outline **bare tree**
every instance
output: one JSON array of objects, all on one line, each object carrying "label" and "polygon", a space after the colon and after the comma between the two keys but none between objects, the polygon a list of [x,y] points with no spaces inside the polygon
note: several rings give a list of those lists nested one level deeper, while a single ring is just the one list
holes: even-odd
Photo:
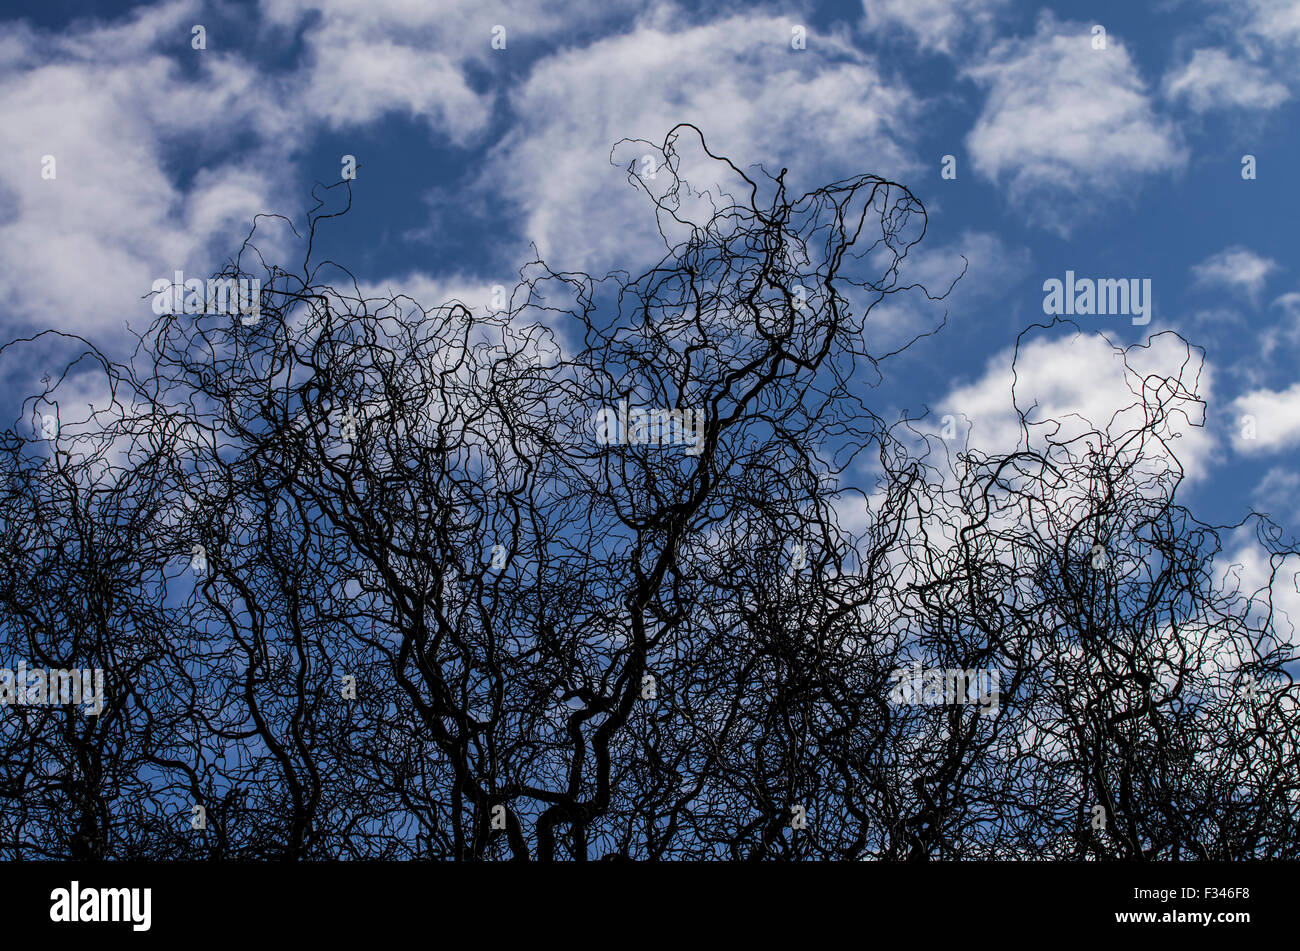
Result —
[{"label": "bare tree", "polygon": [[[1012,452],[941,454],[916,419],[888,423],[861,401],[891,355],[870,339],[869,314],[893,294],[938,295],[905,279],[906,259],[926,233],[925,208],[903,185],[865,174],[792,197],[781,174],[752,176],[711,151],[695,127],[677,126],[654,150],[662,160],[654,188],[628,170],[655,212],[667,253],[644,274],[594,277],[529,262],[503,308],[367,298],[345,270],[312,259],[317,230],[337,215],[314,210],[300,269],[266,264],[252,236],[219,278],[261,278],[260,315],[164,314],[140,335],[130,360],[113,363],[87,342],[68,372],[107,383],[108,406],[45,437],[33,423],[59,404],[58,380],[4,433],[0,642],[37,666],[107,670],[107,703],[96,718],[66,706],[8,705],[0,744],[0,853],[10,857],[630,859],[1222,858],[1295,855],[1297,802],[1295,695],[1285,667],[1294,657],[1268,595],[1224,584],[1219,533],[1175,502],[1182,472],[1161,433],[1196,393],[1180,376],[1135,396],[1149,411],[1131,431],[1048,432]],[[898,673],[921,664],[999,678],[941,703],[899,702]],[[686,152],[729,186],[694,190],[679,173]],[[846,501],[871,499],[866,529],[842,526]],[[1278,571],[1291,552],[1257,519]],[[854,485],[855,463],[869,460],[878,483]]]}]

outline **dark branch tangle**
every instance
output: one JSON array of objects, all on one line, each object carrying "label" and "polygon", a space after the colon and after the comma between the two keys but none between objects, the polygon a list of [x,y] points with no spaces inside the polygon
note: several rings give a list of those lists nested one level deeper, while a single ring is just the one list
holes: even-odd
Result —
[{"label": "dark branch tangle", "polygon": [[[1196,398],[1177,379],[1146,381],[1138,427],[1043,427],[1015,453],[947,452],[913,419],[889,425],[861,402],[890,354],[872,347],[866,317],[892,294],[930,292],[901,278],[902,263],[925,234],[926,211],[904,186],[865,174],[792,198],[781,175],[759,180],[709,151],[697,129],[680,125],[654,150],[661,161],[653,188],[632,172],[654,205],[669,252],[643,275],[596,278],[529,263],[504,308],[485,312],[455,301],[428,311],[409,298],[367,299],[343,268],[311,258],[323,205],[313,213],[300,270],[266,264],[251,237],[222,276],[262,278],[261,320],[184,313],[159,316],[123,364],[89,345],[3,435],[0,522],[0,644],[30,666],[106,670],[105,706],[96,718],[71,705],[7,705],[0,713],[0,856],[102,858],[807,859],[1296,857],[1300,789],[1290,639],[1265,590],[1243,591],[1223,571],[1220,534],[1174,501],[1181,473],[1160,434]],[[995,705],[897,703],[894,674],[913,665],[1001,672]],[[52,440],[38,432],[70,375],[105,381],[112,403],[85,421],[61,420]],[[737,188],[693,192],[677,174],[685,147],[704,155]],[[636,410],[662,409],[670,445],[622,440]],[[838,513],[871,497],[865,529],[844,528]],[[1277,572],[1288,549],[1259,521]],[[851,485],[869,461],[876,485]]]}]

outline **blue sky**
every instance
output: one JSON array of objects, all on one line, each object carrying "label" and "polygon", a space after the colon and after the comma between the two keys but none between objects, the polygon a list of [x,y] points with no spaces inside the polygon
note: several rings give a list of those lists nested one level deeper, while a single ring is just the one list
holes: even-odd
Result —
[{"label": "blue sky", "polygon": [[[408,293],[429,308],[453,297],[478,305],[538,250],[554,269],[639,271],[660,256],[648,203],[627,183],[627,149],[610,164],[610,147],[626,136],[659,141],[675,122],[694,122],[736,164],[787,167],[796,190],[868,171],[905,183],[929,208],[929,232],[912,274],[942,288],[969,259],[969,272],[946,303],[948,326],[891,363],[870,404],[884,418],[930,410],[967,419],[973,444],[1005,449],[1011,405],[1009,347],[1043,315],[1044,281],[1065,276],[1150,279],[1154,303],[1149,325],[1097,315],[1033,334],[1020,369],[1022,403],[1099,422],[1133,400],[1111,346],[1152,343],[1128,362],[1181,379],[1205,401],[1204,424],[1169,433],[1189,477],[1179,496],[1206,520],[1237,522],[1253,504],[1295,532],[1300,438],[1300,278],[1293,255],[1300,161],[1300,0],[1193,0],[1036,4],[997,0],[871,0],[821,3],[437,2],[403,0],[342,4],[270,0],[260,3],[7,3],[0,38],[0,318],[6,339],[49,327],[85,335],[112,353],[128,345],[123,325],[146,326],[150,283],[177,270],[206,276],[236,252],[255,213],[276,212],[301,221],[315,185],[338,181],[344,154],[359,161],[352,213],[326,234],[322,248],[375,291]],[[5,354],[0,395],[17,406],[58,357],[39,347]],[[883,310],[874,328],[883,342],[933,327],[944,308],[913,300]],[[1194,367],[1162,332],[1172,329],[1205,352]],[[296,259],[289,235],[269,229],[265,248]],[[955,158],[956,179],[940,178],[942,156]],[[1243,155],[1255,156],[1256,178],[1242,178]],[[1255,438],[1242,437],[1241,416],[1255,417]],[[505,26],[505,49],[492,49],[492,29]],[[192,48],[193,26],[206,30],[206,49]],[[791,47],[795,26],[806,28],[806,49]],[[44,156],[55,156],[55,177],[42,177]],[[1244,533],[1229,553],[1247,559]]]}]

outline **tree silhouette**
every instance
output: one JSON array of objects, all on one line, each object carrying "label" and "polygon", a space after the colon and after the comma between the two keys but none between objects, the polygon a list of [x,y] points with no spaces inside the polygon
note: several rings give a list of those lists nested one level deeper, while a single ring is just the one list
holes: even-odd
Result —
[{"label": "tree silhouette", "polygon": [[[925,208],[903,185],[865,174],[791,197],[782,172],[749,176],[684,124],[650,149],[660,161],[653,184],[628,168],[654,210],[667,253],[642,275],[557,272],[535,259],[499,309],[367,297],[345,268],[313,259],[318,229],[342,212],[312,210],[301,269],[265,263],[252,235],[219,278],[261,278],[260,316],[160,314],[119,363],[78,337],[79,353],[3,434],[3,506],[0,512],[0,644],[35,667],[105,669],[110,685],[97,718],[66,705],[7,705],[0,714],[0,853],[6,857],[334,859],[838,859],[1295,857],[1299,800],[1291,638],[1267,588],[1244,592],[1222,573],[1220,527],[1203,524],[1175,500],[1182,475],[1166,437],[1170,418],[1196,404],[1195,379],[1145,379],[1136,426],[1046,426],[1022,411],[1023,445],[1001,454],[966,446],[953,457],[919,419],[888,422],[862,402],[892,355],[872,341],[867,316],[893,294],[937,295],[901,276],[926,230]],[[999,674],[995,703],[899,703],[891,692],[899,671],[918,665]],[[82,421],[57,416],[72,379],[104,381],[112,400]],[[1251,517],[1279,575],[1291,550],[1264,519]],[[698,191],[685,182],[683,163],[731,184]],[[841,512],[869,501],[866,528],[845,528]],[[875,485],[853,485],[854,462],[870,460]]]}]

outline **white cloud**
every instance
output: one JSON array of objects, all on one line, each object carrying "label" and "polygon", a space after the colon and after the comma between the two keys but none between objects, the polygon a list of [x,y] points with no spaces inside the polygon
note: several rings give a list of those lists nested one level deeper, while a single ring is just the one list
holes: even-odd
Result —
[{"label": "white cloud", "polygon": [[1295,0],[1219,0],[1226,15],[1225,19],[1235,27],[1239,39],[1249,48],[1271,47],[1280,50],[1300,46],[1300,3]]},{"label": "white cloud", "polygon": [[[363,5],[269,0],[262,8],[273,37],[302,37],[301,67],[273,73],[229,42],[228,25],[192,0],[147,7],[111,22],[82,20],[58,35],[20,24],[0,42],[0,151],[14,159],[0,166],[0,284],[9,320],[82,332],[152,319],[146,295],[153,281],[180,269],[192,275],[212,271],[238,249],[256,214],[270,210],[295,215],[305,192],[295,163],[316,129],[352,127],[397,111],[426,122],[432,132],[462,145],[485,130],[496,95],[487,84],[469,82],[468,69],[488,70],[532,38],[564,36],[577,21],[590,22],[627,6],[621,2],[594,8],[583,0],[540,8],[523,0],[490,4],[462,0],[436,5],[388,0]],[[499,23],[508,27],[507,52],[491,49],[491,28]],[[274,261],[287,245],[275,240],[263,229],[261,249]],[[190,48],[190,26],[207,25],[207,49]],[[56,178],[42,179],[42,159],[54,155]]]},{"label": "white cloud", "polygon": [[1179,169],[1187,159],[1171,124],[1155,114],[1142,79],[1122,42],[1111,34],[1105,50],[1094,50],[1089,26],[1058,22],[1049,14],[1042,15],[1034,37],[1005,40],[995,45],[983,62],[966,69],[966,74],[988,89],[987,101],[966,142],[977,172],[994,181],[1006,181],[1011,199],[1028,211],[1035,223],[1066,234],[1075,216],[1093,211],[1116,191],[1130,186],[1135,177]]},{"label": "white cloud", "polygon": [[1293,520],[1293,514],[1300,503],[1300,473],[1278,467],[1269,470],[1251,494],[1265,513],[1284,521]]},{"label": "white cloud", "polygon": [[[248,63],[215,50],[198,51],[197,77],[182,77],[175,60],[160,54],[157,47],[187,33],[197,14],[193,3],[181,2],[154,8],[120,24],[84,27],[57,37],[31,33],[42,63],[0,58],[0,151],[14,158],[0,166],[0,192],[9,211],[0,222],[0,288],[10,317],[77,332],[152,316],[145,296],[153,280],[178,268],[198,273],[229,254],[247,232],[253,215],[262,210],[285,168],[281,138],[291,123],[274,84],[262,82]],[[203,162],[185,188],[175,184],[169,151],[181,149]],[[241,132],[250,132],[270,144],[250,150],[216,149]],[[43,156],[54,156],[54,179],[42,178]]]},{"label": "white cloud", "polygon": [[[469,68],[496,73],[529,42],[562,43],[579,28],[617,16],[634,5],[628,0],[594,3],[589,0],[558,0],[544,5],[526,0],[441,0],[436,4],[412,0],[370,0],[363,4],[341,0],[263,0],[262,8],[271,23],[295,29],[301,27],[305,52],[300,105],[311,117],[325,120],[333,128],[365,124],[397,111],[425,121],[432,132],[465,146],[486,129],[498,94],[490,85],[469,82]],[[493,49],[493,30],[504,27],[505,49]]]},{"label": "white cloud", "polygon": [[1300,292],[1289,292],[1280,296],[1273,301],[1273,306],[1282,307],[1291,318],[1300,318]]},{"label": "white cloud", "polygon": [[[965,232],[950,244],[939,246],[921,246],[910,254],[900,270],[900,284],[920,283],[934,296],[952,290],[943,301],[930,301],[918,290],[888,297],[871,310],[867,324],[870,338],[877,349],[883,352],[892,350],[918,335],[936,329],[946,311],[950,322],[975,316],[977,308],[1005,302],[1008,290],[1018,285],[1031,266],[1031,254],[1026,247],[1008,247],[997,235],[985,232]],[[858,296],[845,287],[846,296],[856,305],[865,306],[868,295]]]},{"label": "white cloud", "polygon": [[991,232],[963,232],[952,244],[921,250],[907,276],[909,281],[920,281],[935,294],[945,290],[968,264],[966,274],[955,286],[948,300],[989,300],[1003,295],[1008,287],[1015,286],[1028,271],[1032,259],[1028,248],[1009,248],[1000,237]]},{"label": "white cloud", "polygon": [[873,32],[892,29],[899,29],[911,35],[922,49],[951,53],[953,46],[968,36],[986,34],[1001,11],[1006,8],[1009,0],[863,0],[867,29]]},{"label": "white cloud", "polygon": [[[652,207],[608,161],[611,144],[623,137],[660,138],[679,121],[694,121],[708,132],[710,145],[746,163],[815,155],[817,166],[793,168],[790,184],[869,171],[897,177],[915,165],[905,151],[921,106],[906,87],[885,82],[871,60],[839,36],[811,35],[806,51],[790,48],[790,21],[773,16],[735,17],[699,25],[673,5],[657,5],[629,32],[587,43],[594,24],[605,27],[634,7],[630,0],[597,5],[581,0],[540,7],[525,0],[491,3],[457,0],[435,7],[406,0],[383,0],[365,5],[266,0],[262,9],[274,36],[301,38],[301,65],[294,71],[270,72],[223,44],[220,23],[209,22],[207,50],[189,49],[189,25],[204,20],[194,0],[179,0],[109,23],[84,21],[59,37],[20,24],[0,45],[0,149],[19,158],[0,169],[0,285],[11,318],[80,332],[151,316],[145,296],[153,280],[178,268],[192,274],[211,270],[236,249],[259,211],[298,212],[298,152],[319,128],[347,129],[397,112],[426,122],[431,132],[459,144],[480,143],[510,72],[502,67],[543,38],[549,51],[510,97],[518,119],[484,165],[478,198],[491,191],[515,201],[524,215],[518,234],[579,267],[646,260],[659,242]],[[57,180],[41,180],[41,156],[56,156]],[[491,49],[492,27],[507,27],[507,51]],[[518,250],[501,241],[502,261]],[[195,70],[180,68],[193,55]],[[272,258],[284,248],[264,247]]]},{"label": "white cloud", "polygon": [[1278,263],[1241,246],[1233,246],[1209,257],[1191,268],[1195,284],[1212,287],[1224,287],[1245,292],[1252,300],[1257,299],[1269,275],[1278,268]]},{"label": "white cloud", "polygon": [[1210,13],[1202,25],[1200,45],[1189,64],[1170,70],[1165,83],[1183,81],[1183,91],[1193,108],[1202,111],[1213,108],[1270,110],[1300,91],[1300,7],[1300,0],[1202,0],[1200,6]]},{"label": "white cloud", "polygon": [[1287,38],[1300,43],[1300,3],[1295,0],[1248,0],[1248,5],[1254,9],[1255,17],[1250,27],[1265,35]]},{"label": "white cloud", "polygon": [[[984,375],[973,383],[955,388],[939,404],[937,415],[952,414],[960,421],[970,422],[970,446],[987,453],[1008,453],[1026,447],[1042,450],[1049,442],[1058,444],[1099,430],[1113,443],[1122,443],[1129,434],[1139,432],[1157,407],[1163,407],[1163,420],[1155,425],[1153,433],[1129,448],[1141,451],[1151,466],[1180,465],[1189,480],[1205,477],[1216,450],[1215,440],[1202,424],[1211,386],[1210,372],[1184,342],[1170,334],[1155,335],[1147,346],[1134,346],[1126,351],[1115,347],[1098,334],[1079,334],[1057,339],[1031,339],[1021,345],[1018,357],[1010,349],[991,356]],[[1023,413],[1028,425],[1023,428],[1016,407]]]},{"label": "white cloud", "polygon": [[1300,383],[1296,383],[1284,390],[1256,389],[1237,397],[1232,404],[1234,417],[1239,423],[1242,416],[1253,416],[1254,436],[1250,437],[1244,423],[1233,429],[1233,447],[1240,452],[1250,454],[1273,452],[1300,445]]},{"label": "white cloud", "polygon": [[1300,292],[1289,292],[1277,297],[1271,305],[1282,310],[1283,315],[1280,321],[1267,328],[1264,332],[1262,343],[1263,356],[1268,357],[1280,346],[1284,344],[1294,348],[1300,348]]},{"label": "white cloud", "polygon": [[[1010,538],[1026,531],[1059,540],[1062,525],[1077,521],[1077,512],[1093,507],[1095,487],[1079,476],[1091,448],[1127,463],[1135,492],[1163,496],[1171,486],[1167,478],[1181,470],[1189,481],[1204,478],[1217,452],[1215,440],[1204,427],[1204,402],[1211,391],[1210,371],[1187,344],[1172,333],[1157,334],[1148,344],[1119,349],[1097,334],[1052,338],[1050,330],[1022,340],[1018,356],[1012,348],[991,357],[981,378],[950,390],[927,419],[934,428],[926,438],[946,491],[918,515],[931,542],[955,544],[962,528],[972,522],[985,502],[992,505],[987,518],[1015,532],[998,536],[989,554],[1009,565],[1021,564]],[[1028,476],[1037,466],[1029,457],[999,473],[1003,485],[1016,483],[1023,474],[1034,485],[1026,497],[993,489],[990,495],[957,491],[960,468],[949,470],[944,462],[966,449],[977,466],[980,455],[1001,459],[1022,450],[1040,454],[1066,478]],[[880,496],[872,496],[870,507],[846,494],[835,508],[843,526],[856,530],[867,526],[882,506]],[[901,552],[894,579],[900,584],[925,577],[928,567]],[[949,413],[957,419],[956,442],[943,443],[940,420]],[[1028,424],[1023,427],[1017,406]]]},{"label": "white cloud", "polygon": [[424,118],[434,131],[445,131],[454,143],[465,144],[489,122],[491,97],[471,90],[461,70],[450,58],[435,50],[416,49],[387,40],[366,41],[349,33],[315,36],[312,48],[317,62],[310,72],[304,100],[311,104],[313,112],[335,128],[367,123],[393,111],[404,111],[411,116]]},{"label": "white cloud", "polygon": [[1214,109],[1273,109],[1288,99],[1290,94],[1286,86],[1274,80],[1268,70],[1244,60],[1233,58],[1221,49],[1198,49],[1184,66],[1167,74],[1163,82],[1165,94],[1172,99],[1185,99],[1194,111],[1204,112]]},{"label": "white cloud", "polygon": [[[736,17],[682,29],[663,16],[649,18],[628,33],[602,39],[583,49],[557,53],[537,63],[528,79],[511,94],[518,121],[491,156],[480,181],[483,189],[502,189],[523,211],[521,231],[553,265],[594,271],[657,259],[664,251],[649,198],[628,183],[628,166],[657,151],[644,144],[625,145],[610,164],[611,147],[622,138],[642,138],[658,144],[676,124],[690,121],[705,131],[711,151],[732,157],[742,168],[759,161],[775,171],[790,164],[790,189],[865,172],[897,175],[915,166],[905,152],[920,105],[907,88],[887,83],[868,57],[837,38],[810,33],[805,51],[790,48],[791,21],[774,16]],[[694,188],[717,187],[720,181],[742,198],[737,178],[696,151],[685,157],[684,176]],[[645,186],[662,191],[668,179],[664,173]]]},{"label": "white cloud", "polygon": [[[1274,613],[1274,631],[1282,641],[1300,647],[1300,573],[1300,556],[1280,557],[1273,555],[1261,545],[1250,525],[1237,529],[1230,541],[1234,545],[1216,559],[1216,565],[1223,565],[1221,583],[1228,592],[1235,591],[1253,600],[1255,610],[1250,613],[1260,620],[1271,604]],[[1223,658],[1222,667],[1234,668],[1239,658]]]}]

